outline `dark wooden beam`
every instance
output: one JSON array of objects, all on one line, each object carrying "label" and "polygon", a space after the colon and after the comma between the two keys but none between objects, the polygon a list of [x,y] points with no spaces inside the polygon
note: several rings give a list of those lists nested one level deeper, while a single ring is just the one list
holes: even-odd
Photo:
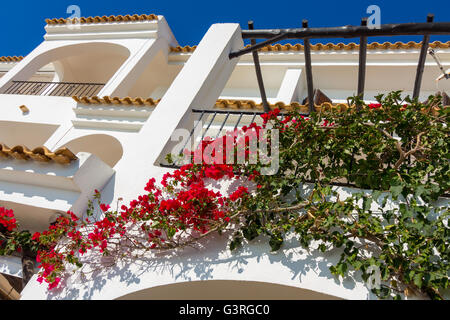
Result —
[{"label": "dark wooden beam", "polygon": [[349,38],[379,36],[417,35],[433,34],[436,35],[446,35],[450,34],[450,22],[439,22],[437,23],[416,23],[394,24],[388,24],[382,25],[378,28],[371,29],[366,26],[345,26],[341,27],[309,28],[277,29],[247,30],[242,30],[242,37],[245,39],[269,39],[255,45],[230,53],[230,59],[235,58],[259,49],[263,47],[285,39],[324,38]]},{"label": "dark wooden beam", "polygon": [[[314,109],[314,89],[312,73],[310,43],[308,38],[304,38],[304,49],[305,67],[308,95],[308,101],[309,111],[310,113],[315,110]],[[303,19],[302,23],[302,27],[305,29],[309,28],[308,27],[308,21]]]},{"label": "dark wooden beam", "polygon": [[[232,59],[240,56],[247,53],[256,51],[266,46],[274,43],[284,39],[287,36],[284,34],[279,34],[265,41],[263,41],[253,45],[253,44],[248,48],[243,49],[236,52],[233,52],[229,54],[229,58]],[[253,39],[254,41],[254,38],[250,38]],[[245,52],[243,53],[240,52]]]},{"label": "dark wooden beam", "polygon": [[[310,113],[314,111],[314,85],[312,76],[311,55],[311,46],[308,38],[303,39],[303,40],[305,56],[305,64],[306,80],[306,84],[308,88],[308,103],[309,111]],[[305,29],[309,28],[308,27],[308,20],[303,20],[302,23],[302,27]]]},{"label": "dark wooden beam", "polygon": [[242,31],[242,37],[245,39],[268,39],[282,35],[287,39],[318,38],[354,38],[364,36],[386,36],[409,35],[440,34],[444,35],[450,33],[450,22],[435,22],[431,23],[426,22],[422,23],[385,24],[384,24],[377,28],[370,28],[363,26],[352,26],[350,25],[338,27],[304,28],[278,29],[243,30]]},{"label": "dark wooden beam", "polygon": [[[269,112],[270,108],[267,99],[261,70],[258,53],[256,49],[255,51],[252,52],[253,56],[253,60],[254,62],[257,80],[264,109],[265,112]],[[254,29],[254,25],[253,21],[249,21],[248,24],[249,30],[253,30]],[[255,39],[251,39],[251,45],[255,45],[256,43]]]},{"label": "dark wooden beam", "polygon": [[[417,98],[419,97],[424,67],[425,62],[429,45],[430,36],[429,34],[425,34],[423,38],[420,53],[417,69],[413,92],[413,98]],[[428,14],[427,19],[427,23],[432,24],[434,19],[434,15],[432,14]]]},{"label": "dark wooden beam", "polygon": [[[367,37],[363,36],[361,37],[360,38],[359,57],[359,61],[358,82],[357,95],[361,97],[361,99],[364,99],[364,89],[365,85],[366,69],[366,65],[367,43]],[[363,18],[361,21],[361,26],[367,26],[367,18]]]}]

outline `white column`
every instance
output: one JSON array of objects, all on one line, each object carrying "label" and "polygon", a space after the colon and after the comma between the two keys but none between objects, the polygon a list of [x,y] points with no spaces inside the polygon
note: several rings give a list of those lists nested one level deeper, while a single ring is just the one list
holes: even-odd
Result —
[{"label": "white column", "polygon": [[276,102],[280,102],[289,103],[298,100],[299,96],[300,96],[301,92],[300,93],[302,83],[301,79],[302,69],[287,69],[276,98]]},{"label": "white column", "polygon": [[[180,128],[191,130],[189,123],[192,108],[205,108],[213,106],[226,84],[239,59],[229,59],[229,53],[244,47],[239,24],[214,24],[210,28],[190,58],[175,79],[152,114],[142,128],[137,136],[129,140],[126,147],[127,151],[122,159],[116,165],[116,178],[106,188],[114,197],[121,196],[125,199],[133,197],[141,193],[149,178],[153,177],[157,178],[165,171],[157,165],[160,155],[163,159],[165,154],[170,152],[171,143],[170,142],[171,136],[175,129]],[[169,151],[165,149],[166,144]]]},{"label": "white column", "polygon": [[214,24],[209,29],[195,51],[171,85],[148,121],[141,130],[141,136],[146,137],[159,135],[159,139],[152,139],[151,143],[156,145],[151,148],[157,152],[150,160],[155,162],[160,152],[164,153],[163,147],[170,139],[172,132],[177,128],[184,128],[193,108],[205,108],[213,106],[226,84],[239,59],[229,59],[229,53],[244,47],[241,35],[241,30],[238,24]]}]

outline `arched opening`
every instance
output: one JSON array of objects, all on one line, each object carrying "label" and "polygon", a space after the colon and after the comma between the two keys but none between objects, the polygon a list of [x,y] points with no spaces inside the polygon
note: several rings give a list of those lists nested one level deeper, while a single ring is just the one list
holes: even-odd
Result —
[{"label": "arched opening", "polygon": [[222,280],[208,280],[206,281],[195,281],[171,284],[146,289],[134,292],[116,299],[118,300],[337,300],[337,297],[306,289],[271,283],[252,281]]},{"label": "arched opening", "polygon": [[70,53],[68,52],[56,60],[52,61],[59,82],[68,82],[83,83],[87,82],[100,83],[106,83],[115,73],[130,55],[128,49],[118,45],[106,43],[88,43],[81,45],[77,45],[70,49]]},{"label": "arched opening", "polygon": [[[44,52],[35,58],[12,79],[11,83],[6,86],[5,93],[14,94],[51,95],[68,96],[75,95],[84,96],[82,95],[91,96],[96,95],[117,71],[130,55],[130,51],[122,45],[103,42],[90,42],[85,43],[62,46]],[[44,82],[41,75],[42,69],[53,71],[47,75]]]},{"label": "arched opening", "polygon": [[94,134],[81,137],[73,140],[63,145],[62,147],[68,147],[75,155],[79,152],[87,152],[95,155],[112,168],[115,166],[117,162],[121,159],[123,155],[123,151],[122,144],[115,138],[111,136],[103,134]]}]

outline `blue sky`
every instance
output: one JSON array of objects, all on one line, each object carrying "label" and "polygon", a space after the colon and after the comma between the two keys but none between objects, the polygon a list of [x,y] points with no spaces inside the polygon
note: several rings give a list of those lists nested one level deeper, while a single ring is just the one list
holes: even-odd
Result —
[{"label": "blue sky", "polygon": [[[193,45],[198,43],[211,24],[221,22],[231,22],[240,23],[243,28],[247,28],[247,20],[254,20],[256,28],[291,28],[300,27],[302,19],[308,19],[310,27],[317,27],[350,25],[359,25],[361,17],[368,16],[366,10],[369,5],[378,5],[381,10],[381,23],[425,22],[427,13],[435,13],[435,21],[449,21],[450,0],[405,1],[369,0],[352,1],[326,0],[301,1],[273,0],[246,1],[242,0],[209,1],[187,0],[183,1],[175,0],[145,1],[139,0],[103,1],[85,0],[55,1],[41,0],[39,1],[2,1],[0,8],[0,20],[2,39],[0,49],[0,55],[25,55],[32,51],[43,39],[45,22],[44,18],[65,18],[71,15],[66,13],[68,5],[79,5],[82,16],[154,13],[165,16],[180,45]],[[421,37],[399,37],[372,38],[368,41],[420,41]],[[431,40],[450,41],[450,36],[433,36]],[[331,41],[347,43],[358,39],[334,39]],[[323,39],[319,42],[328,42]]]}]

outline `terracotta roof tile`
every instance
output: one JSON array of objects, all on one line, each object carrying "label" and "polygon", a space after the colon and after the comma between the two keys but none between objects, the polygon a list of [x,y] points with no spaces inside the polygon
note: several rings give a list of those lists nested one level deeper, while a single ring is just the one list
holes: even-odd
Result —
[{"label": "terracotta roof tile", "polygon": [[88,97],[84,96],[83,97],[73,96],[72,98],[78,103],[86,105],[123,105],[134,106],[149,107],[147,106],[154,107],[159,103],[160,99],[156,100],[149,98],[145,98],[139,97],[135,98],[127,97],[123,98],[106,96],[102,98],[96,96],[92,97]]},{"label": "terracotta roof tile", "polygon": [[24,57],[22,56],[1,56],[0,58],[0,62],[17,62],[21,61]]},{"label": "terracotta roof tile", "polygon": [[3,144],[0,144],[0,159],[14,158],[20,160],[32,160],[40,162],[48,162],[53,161],[60,164],[67,164],[73,161],[78,159],[69,149],[65,148],[61,148],[54,152],[52,152],[45,147],[38,147],[31,150],[26,147],[22,145],[18,145],[10,148]]},{"label": "terracotta roof tile", "polygon": [[148,14],[150,15],[143,14],[139,15],[135,14],[133,15],[120,15],[102,16],[74,18],[73,19],[67,18],[68,19],[62,18],[47,19],[45,20],[48,25],[54,25],[71,23],[90,24],[101,23],[124,22],[129,22],[146,21],[157,20],[158,16],[154,14]]},{"label": "terracotta roof tile", "polygon": [[[382,43],[374,42],[367,45],[367,49],[372,50],[405,49],[417,49],[421,47],[421,42],[410,41],[406,43],[400,42],[391,43],[387,42]],[[319,43],[311,45],[311,49],[317,51],[335,50],[336,51],[345,50],[343,51],[358,50],[359,48],[359,44],[353,43],[346,44],[342,43],[335,44],[329,43],[326,44]],[[297,51],[303,51],[304,47],[302,44],[275,44],[266,46],[259,50],[261,52],[274,52]],[[171,48],[171,52],[178,53],[189,53],[194,52],[197,46],[179,46]],[[450,48],[450,41],[447,42],[435,41],[429,44],[429,48]],[[245,46],[249,48],[249,45]]]},{"label": "terracotta roof tile", "polygon": [[[140,98],[142,97],[132,98],[128,97],[124,98],[113,97],[113,98],[106,96],[102,98],[94,97],[81,97],[73,96],[72,98],[78,103],[91,106],[100,105],[110,105],[133,106],[155,106],[159,103],[161,99],[155,100],[151,98]],[[214,107],[219,109],[246,110],[264,111],[263,103],[257,103],[252,100],[230,99],[218,99],[216,102]],[[277,108],[281,110],[288,111],[299,110],[304,113],[309,112],[308,104],[302,104],[298,102],[292,102],[288,104],[281,102],[269,104],[270,109],[273,110]],[[354,107],[344,103],[333,103],[326,102],[315,106],[316,111],[329,111],[331,110],[341,112]],[[437,111],[437,108],[433,108],[433,112]]]},{"label": "terracotta roof tile", "polygon": [[[218,99],[215,105],[216,108],[225,109],[235,109],[233,110],[246,109],[244,110],[252,109],[256,111],[264,111],[263,103],[257,103],[251,100],[240,100],[222,99]],[[308,104],[304,105],[297,102],[293,102],[286,104],[283,102],[278,102],[276,103],[269,104],[270,109],[273,110],[277,108],[283,111],[288,111],[298,110],[303,113],[308,113],[309,109]],[[333,103],[325,102],[319,105],[315,104],[315,109],[318,113],[320,111],[327,112],[325,111],[343,112],[349,109],[353,109],[355,105],[349,105],[345,103]],[[435,115],[439,109],[438,107],[432,107],[432,111]],[[444,106],[444,108],[448,108],[449,106]]]}]

